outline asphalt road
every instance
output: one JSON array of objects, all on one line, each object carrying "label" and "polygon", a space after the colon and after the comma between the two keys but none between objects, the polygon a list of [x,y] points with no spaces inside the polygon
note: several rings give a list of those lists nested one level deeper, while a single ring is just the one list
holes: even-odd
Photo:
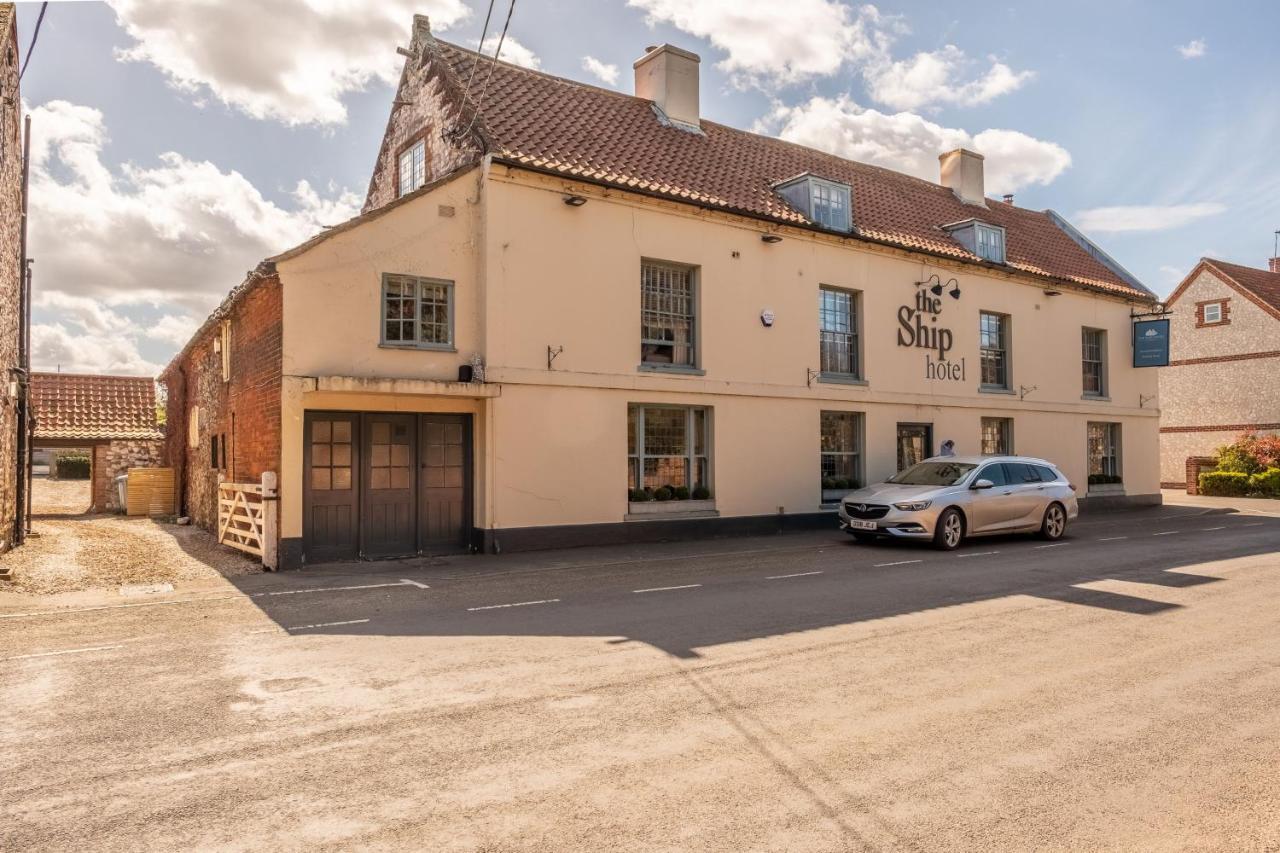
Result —
[{"label": "asphalt road", "polygon": [[835,532],[415,564],[373,564],[249,578],[176,597],[86,600],[74,609],[0,610],[0,850],[82,849],[751,850],[1277,850],[1280,832],[1280,519],[1169,508],[1082,521],[1056,546],[1021,538],[976,540],[951,555],[898,544],[862,546]]}]

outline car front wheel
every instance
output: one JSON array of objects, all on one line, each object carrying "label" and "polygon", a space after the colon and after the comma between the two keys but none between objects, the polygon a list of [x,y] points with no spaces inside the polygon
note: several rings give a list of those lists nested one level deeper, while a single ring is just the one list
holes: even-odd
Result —
[{"label": "car front wheel", "polygon": [[1040,535],[1044,540],[1055,541],[1062,538],[1065,533],[1067,524],[1067,517],[1064,509],[1059,503],[1053,503],[1046,510],[1040,530]]},{"label": "car front wheel", "polygon": [[940,515],[934,532],[933,543],[935,547],[941,550],[953,550],[961,544],[964,536],[964,520],[960,513],[953,508],[948,508]]}]

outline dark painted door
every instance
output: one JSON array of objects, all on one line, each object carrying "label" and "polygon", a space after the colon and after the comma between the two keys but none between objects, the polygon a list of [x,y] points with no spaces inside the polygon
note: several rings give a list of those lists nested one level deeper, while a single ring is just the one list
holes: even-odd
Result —
[{"label": "dark painted door", "polygon": [[470,527],[471,440],[470,415],[422,415],[420,427],[419,502],[419,550],[430,552],[459,550],[466,546]]},{"label": "dark painted door", "polygon": [[925,423],[899,423],[897,427],[897,459],[898,471],[901,471],[933,455],[932,444],[932,425]]},{"label": "dark painted door", "polygon": [[305,421],[304,473],[305,479],[304,508],[304,533],[308,561],[315,562],[355,558],[359,551],[358,511],[359,503],[359,463],[358,418],[355,414],[321,413],[307,413]]},{"label": "dark painted door", "polygon": [[361,515],[363,555],[370,558],[413,555],[416,551],[414,478],[415,442],[414,416],[397,414],[366,414],[362,418],[364,469],[364,496]]}]

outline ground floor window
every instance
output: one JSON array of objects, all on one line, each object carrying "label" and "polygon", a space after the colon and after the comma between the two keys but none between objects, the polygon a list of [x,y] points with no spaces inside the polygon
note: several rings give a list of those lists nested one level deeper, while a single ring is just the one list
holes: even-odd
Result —
[{"label": "ground floor window", "polygon": [[630,404],[628,411],[628,427],[629,497],[631,501],[705,499],[711,498],[709,421],[711,410],[707,408],[637,404]]},{"label": "ground floor window", "polygon": [[1120,459],[1120,423],[1089,422],[1088,427],[1087,451],[1088,455],[1088,482],[1091,486],[1122,483]]},{"label": "ground floor window", "polygon": [[982,438],[982,454],[987,455],[1007,455],[1013,453],[1013,446],[1012,433],[1013,425],[1012,418],[984,417],[981,422]]},{"label": "ground floor window", "polygon": [[898,423],[897,428],[897,470],[902,471],[933,455],[933,435],[931,423]]},{"label": "ground floor window", "polygon": [[863,450],[863,414],[856,412],[822,411],[820,417],[820,470],[822,503],[837,502],[847,491],[861,487],[862,456]]}]

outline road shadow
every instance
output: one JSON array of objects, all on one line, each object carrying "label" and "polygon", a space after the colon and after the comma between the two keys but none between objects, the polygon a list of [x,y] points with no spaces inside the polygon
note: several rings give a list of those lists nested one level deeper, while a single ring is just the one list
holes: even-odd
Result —
[{"label": "road shadow", "polygon": [[[816,534],[796,548],[753,549],[741,542],[740,553],[722,551],[709,556],[704,544],[670,548],[661,556],[636,566],[633,559],[608,560],[609,549],[598,549],[594,562],[524,573],[518,570],[461,579],[456,570],[410,574],[406,563],[389,569],[385,575],[358,575],[352,585],[396,584],[396,574],[430,586],[431,593],[383,595],[368,603],[335,596],[265,595],[257,591],[252,600],[276,623],[294,633],[395,636],[597,637],[611,643],[641,642],[680,658],[697,658],[699,648],[869,621],[1019,595],[1142,617],[1155,617],[1183,606],[1135,593],[1096,589],[1086,586],[1109,579],[1176,591],[1221,582],[1220,578],[1193,571],[1210,561],[1274,553],[1280,543],[1280,518],[1232,539],[1187,538],[1180,546],[1163,539],[1135,539],[1112,548],[1073,547],[1071,541],[1048,549],[1033,540],[1004,537],[974,541],[969,551],[1001,550],[1001,559],[964,559],[917,548],[867,546],[853,543],[844,533]],[[635,595],[635,589],[674,586],[701,583],[701,588]],[[770,576],[812,571],[812,576],[784,584]],[[369,617],[367,622],[353,623],[356,615]],[[519,555],[496,559],[516,562]],[[552,605],[522,604],[551,600]]]}]

